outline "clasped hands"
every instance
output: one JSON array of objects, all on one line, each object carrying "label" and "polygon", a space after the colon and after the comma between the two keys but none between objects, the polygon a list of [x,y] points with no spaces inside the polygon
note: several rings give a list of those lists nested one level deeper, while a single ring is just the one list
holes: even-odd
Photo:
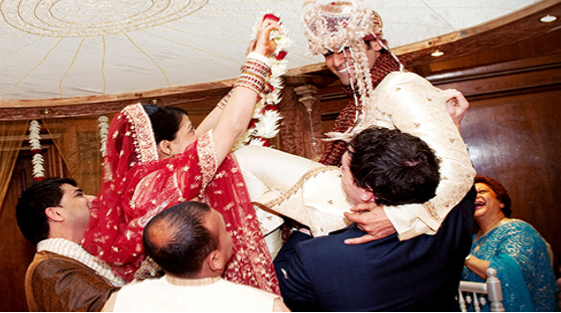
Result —
[{"label": "clasped hands", "polygon": [[344,212],[345,217],[352,222],[356,223],[358,228],[367,233],[369,233],[361,237],[346,239],[344,244],[360,244],[380,239],[394,234],[396,230],[384,211],[383,207],[378,205],[374,202],[370,202],[368,203],[361,203],[350,209],[351,212]]}]

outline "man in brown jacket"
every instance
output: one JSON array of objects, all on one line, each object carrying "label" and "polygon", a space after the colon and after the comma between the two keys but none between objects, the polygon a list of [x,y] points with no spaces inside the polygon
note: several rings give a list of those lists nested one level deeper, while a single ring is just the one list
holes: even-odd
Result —
[{"label": "man in brown jacket", "polygon": [[16,207],[18,226],[25,237],[37,246],[37,252],[26,273],[25,286],[29,311],[100,311],[112,292],[125,282],[110,271],[109,266],[86,252],[80,245],[84,232],[89,220],[89,210],[94,197],[84,194],[73,179],[51,178],[34,184],[23,193]]}]

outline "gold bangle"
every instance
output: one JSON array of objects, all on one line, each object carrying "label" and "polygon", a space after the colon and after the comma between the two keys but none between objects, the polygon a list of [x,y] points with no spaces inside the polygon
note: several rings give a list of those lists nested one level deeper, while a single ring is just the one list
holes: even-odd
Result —
[{"label": "gold bangle", "polygon": [[242,72],[239,78],[234,87],[244,87],[249,89],[255,92],[259,95],[264,92],[266,78],[270,75],[271,71],[270,67],[266,64],[260,60],[252,58],[248,58],[244,66],[242,66]]},{"label": "gold bangle", "polygon": [[229,101],[230,98],[233,91],[233,89],[231,89],[226,96],[223,97],[217,105],[220,109],[224,110]]}]

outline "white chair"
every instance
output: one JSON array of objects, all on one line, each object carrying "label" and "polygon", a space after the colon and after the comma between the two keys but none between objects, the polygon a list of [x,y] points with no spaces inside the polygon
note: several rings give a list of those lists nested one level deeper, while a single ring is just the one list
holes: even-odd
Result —
[{"label": "white chair", "polygon": [[[460,281],[460,284],[458,294],[458,299],[461,311],[466,313],[467,309],[467,306],[473,302],[473,308],[475,312],[480,312],[482,307],[486,304],[486,300],[484,296],[486,294],[490,303],[490,312],[505,312],[502,303],[503,296],[502,298],[501,284],[499,280],[496,276],[496,270],[490,267],[486,272],[488,277],[485,283],[480,282]],[[464,293],[466,294],[464,298]]]}]

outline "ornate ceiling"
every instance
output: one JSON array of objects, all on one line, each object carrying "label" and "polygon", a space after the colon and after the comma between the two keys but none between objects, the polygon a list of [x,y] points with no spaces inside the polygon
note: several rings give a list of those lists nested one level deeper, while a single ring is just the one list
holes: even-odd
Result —
[{"label": "ornate ceiling", "polygon": [[[8,106],[21,100],[62,99],[134,93],[225,80],[237,77],[255,21],[269,9],[280,15],[294,42],[288,57],[291,69],[323,62],[323,58],[306,56],[304,37],[299,18],[305,9],[301,0],[196,0],[186,1],[164,0],[2,0],[0,4],[1,17],[0,25],[0,105]],[[504,16],[540,2],[532,0],[366,0],[383,17],[384,35],[392,47],[403,47],[432,38],[461,31]]]}]

